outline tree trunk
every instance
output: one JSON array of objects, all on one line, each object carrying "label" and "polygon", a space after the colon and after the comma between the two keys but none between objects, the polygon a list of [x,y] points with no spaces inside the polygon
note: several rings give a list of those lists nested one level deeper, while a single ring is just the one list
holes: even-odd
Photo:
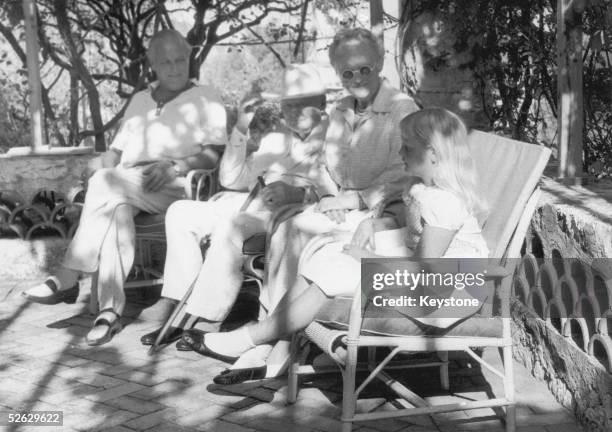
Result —
[{"label": "tree trunk", "polygon": [[74,146],[78,145],[79,123],[78,115],[79,101],[79,82],[77,74],[72,70],[70,72],[70,110],[69,114],[70,118],[69,129],[69,135],[68,142],[70,146]]},{"label": "tree trunk", "polygon": [[557,9],[557,39],[558,61],[558,100],[559,138],[558,142],[559,158],[558,176],[570,182],[579,183],[582,175],[582,157],[584,118],[582,70],[582,13],[584,9],[584,0],[558,0]]},{"label": "tree trunk", "polygon": [[66,0],[55,0],[55,9],[59,32],[63,41],[69,52],[72,64],[76,73],[83,84],[88,97],[89,105],[94,131],[96,131],[95,138],[95,149],[98,153],[106,151],[106,147],[103,129],[103,123],[100,108],[99,94],[93,80],[78,51],[70,29],[70,25],[67,13],[67,7]]}]

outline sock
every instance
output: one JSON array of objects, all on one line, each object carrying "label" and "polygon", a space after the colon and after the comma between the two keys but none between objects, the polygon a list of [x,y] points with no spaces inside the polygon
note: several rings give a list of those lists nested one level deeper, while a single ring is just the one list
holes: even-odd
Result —
[{"label": "sock", "polygon": [[231,332],[215,333],[207,333],[205,336],[205,344],[211,350],[223,355],[235,357],[239,357],[248,350],[255,347],[248,329],[248,327],[242,327]]},{"label": "sock", "polygon": [[260,367],[266,365],[266,360],[269,354],[272,349],[272,346],[268,344],[262,344],[248,350],[243,354],[240,357],[234,364],[229,367],[229,369],[238,369]]}]

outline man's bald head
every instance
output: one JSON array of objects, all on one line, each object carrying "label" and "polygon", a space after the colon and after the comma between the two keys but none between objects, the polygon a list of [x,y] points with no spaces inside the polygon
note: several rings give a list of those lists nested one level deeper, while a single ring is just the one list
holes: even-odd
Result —
[{"label": "man's bald head", "polygon": [[189,56],[191,52],[191,47],[184,37],[177,31],[172,29],[165,29],[158,32],[151,38],[147,52],[147,57],[151,65],[155,64],[159,59],[161,51],[166,47],[171,47],[179,51],[183,54]]}]

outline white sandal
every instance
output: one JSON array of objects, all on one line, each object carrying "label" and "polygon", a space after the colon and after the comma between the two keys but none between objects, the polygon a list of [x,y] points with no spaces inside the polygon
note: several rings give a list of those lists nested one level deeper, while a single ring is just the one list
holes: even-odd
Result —
[{"label": "white sandal", "polygon": [[[104,344],[111,341],[114,335],[122,329],[122,325],[120,319],[120,315],[111,308],[101,310],[94,322],[92,328],[86,337],[87,344],[90,346],[96,346]],[[115,315],[115,319],[109,319],[105,314],[109,312]],[[96,333],[98,333],[102,327],[106,327],[106,331],[97,337]]]}]

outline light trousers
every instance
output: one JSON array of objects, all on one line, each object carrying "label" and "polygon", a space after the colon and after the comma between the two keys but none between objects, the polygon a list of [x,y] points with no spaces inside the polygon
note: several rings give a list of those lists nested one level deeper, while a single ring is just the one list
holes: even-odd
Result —
[{"label": "light trousers", "polygon": [[[179,201],[171,205],[166,216],[167,251],[162,296],[178,300],[182,298],[193,282],[194,288],[185,308],[187,313],[213,321],[224,321],[237,297],[243,281],[242,268],[243,260],[242,249],[244,241],[253,235],[265,231],[272,213],[262,207],[260,200],[256,198],[245,212],[238,212],[248,193],[229,192],[217,200],[204,202],[186,201]],[[200,243],[206,237],[211,238],[205,259],[201,255]]]},{"label": "light trousers", "polygon": [[145,166],[129,168],[117,167],[97,170],[89,181],[79,225],[65,255],[63,266],[75,271],[91,273],[98,270],[98,295],[100,309],[112,308],[121,315],[125,306],[125,295],[123,286],[134,260],[135,246],[135,227],[133,218],[140,211],[151,213],[163,213],[171,203],[184,196],[184,178],[177,178],[157,192],[152,193],[143,191],[143,182],[145,178],[142,172]]},{"label": "light trousers", "polygon": [[[268,314],[272,313],[280,301],[290,290],[294,290],[292,296],[298,295],[300,290],[306,289],[307,285],[302,277],[298,277],[298,265],[302,251],[310,239],[317,235],[340,231],[350,238],[361,221],[371,215],[371,210],[352,210],[346,213],[346,220],[342,223],[336,223],[323,214],[314,211],[316,205],[312,205],[296,216],[282,223],[273,235],[267,254],[267,276],[259,298],[261,304]],[[328,271],[334,272],[334,263],[330,261]]]}]

